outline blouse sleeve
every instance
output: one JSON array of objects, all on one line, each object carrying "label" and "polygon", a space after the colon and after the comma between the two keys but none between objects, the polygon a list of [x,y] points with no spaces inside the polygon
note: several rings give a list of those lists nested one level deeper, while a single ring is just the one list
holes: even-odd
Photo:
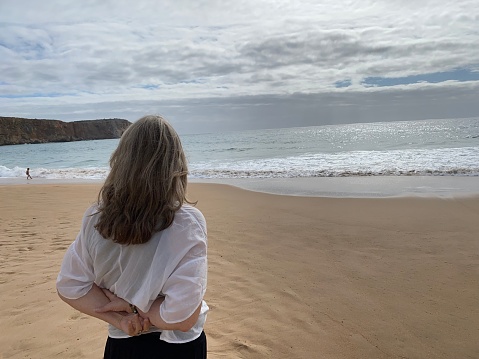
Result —
[{"label": "blouse sleeve", "polygon": [[58,275],[56,284],[58,292],[64,297],[71,299],[77,299],[87,294],[93,285],[94,280],[93,263],[86,244],[85,231],[85,227],[88,222],[86,214],[83,219],[82,227],[74,242],[70,246],[67,250],[64,256],[59,275]]},{"label": "blouse sleeve", "polygon": [[200,221],[190,225],[188,229],[181,231],[180,235],[185,236],[190,238],[183,238],[177,242],[187,243],[188,250],[167,280],[162,289],[162,294],[166,297],[160,308],[160,317],[167,323],[177,323],[185,320],[191,316],[202,302],[206,290],[207,278],[207,246],[206,225],[203,217],[201,216]]}]

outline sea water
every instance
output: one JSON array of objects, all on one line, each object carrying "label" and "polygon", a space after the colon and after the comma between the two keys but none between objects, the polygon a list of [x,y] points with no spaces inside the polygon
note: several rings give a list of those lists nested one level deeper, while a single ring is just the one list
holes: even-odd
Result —
[{"label": "sea water", "polygon": [[[479,118],[364,123],[292,128],[256,130],[207,134],[181,135],[182,140],[188,160],[191,179],[239,179],[386,176],[479,176]],[[0,146],[0,178],[16,178],[23,177],[28,166],[33,177],[49,179],[104,179],[109,172],[108,161],[118,143],[118,139],[55,143]]]}]

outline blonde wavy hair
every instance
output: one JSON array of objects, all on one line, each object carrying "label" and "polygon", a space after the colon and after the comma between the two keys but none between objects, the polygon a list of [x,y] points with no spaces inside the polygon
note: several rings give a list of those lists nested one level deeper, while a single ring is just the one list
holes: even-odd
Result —
[{"label": "blonde wavy hair", "polygon": [[150,240],[153,233],[167,228],[172,224],[176,212],[185,202],[190,203],[186,198],[187,176],[188,172],[186,158],[178,135],[171,125],[160,116],[151,115],[143,117],[128,127],[122,136],[118,146],[110,158],[110,164],[111,170],[98,196],[99,220],[95,227],[104,238],[109,239],[117,243],[129,245],[145,243]]}]

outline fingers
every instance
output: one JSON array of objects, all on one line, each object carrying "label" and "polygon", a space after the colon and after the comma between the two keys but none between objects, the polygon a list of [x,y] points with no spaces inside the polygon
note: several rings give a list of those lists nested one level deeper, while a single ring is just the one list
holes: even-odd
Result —
[{"label": "fingers", "polygon": [[110,303],[107,304],[101,307],[97,308],[95,308],[95,312],[100,313],[102,313],[110,311],[109,307],[110,305]]},{"label": "fingers", "polygon": [[121,318],[120,323],[120,329],[130,336],[136,336],[142,333],[149,331],[151,327],[151,323],[149,319],[140,317],[138,314],[125,314]]},{"label": "fingers", "polygon": [[128,329],[127,334],[131,336],[133,336],[137,335],[137,331],[132,320],[128,320]]},{"label": "fingers", "polygon": [[118,297],[117,296],[107,289],[105,288],[101,288],[103,292],[108,298],[109,300],[110,298],[110,302],[111,301]]},{"label": "fingers", "polygon": [[95,309],[95,311],[101,313],[110,311],[131,313],[131,308],[127,301],[117,298],[115,300],[108,303],[101,307]]},{"label": "fingers", "polygon": [[138,315],[134,314],[126,314],[121,317],[121,318],[119,322],[119,329],[120,329],[124,332],[130,336],[136,336],[142,333],[143,331],[143,325]]},{"label": "fingers", "polygon": [[112,302],[110,302],[99,308],[97,308],[96,307],[95,312],[102,313],[111,311],[115,311],[119,312],[124,311],[124,309],[116,303]]},{"label": "fingers", "polygon": [[129,322],[129,335],[134,336],[138,335],[147,330],[149,329],[149,325],[147,325],[147,329],[145,329],[144,323],[145,321],[136,314],[135,315],[131,315],[128,324]]},{"label": "fingers", "polygon": [[132,336],[135,336],[145,332],[149,331],[151,327],[151,323],[149,319],[147,318],[145,319],[137,315],[134,315],[128,322],[128,334]]},{"label": "fingers", "polygon": [[145,332],[149,330],[151,326],[151,322],[150,322],[149,318],[144,318],[146,319],[141,318],[143,319],[142,324],[142,332]]}]

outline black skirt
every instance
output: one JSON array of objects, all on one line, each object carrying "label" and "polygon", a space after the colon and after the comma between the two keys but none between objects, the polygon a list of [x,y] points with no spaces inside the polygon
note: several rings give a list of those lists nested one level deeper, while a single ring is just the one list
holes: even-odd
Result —
[{"label": "black skirt", "polygon": [[207,358],[207,345],[205,333],[203,331],[198,338],[190,342],[178,344],[169,343],[159,339],[161,333],[150,333],[128,338],[116,339],[108,337],[105,348],[104,355],[104,359],[203,359]]}]

